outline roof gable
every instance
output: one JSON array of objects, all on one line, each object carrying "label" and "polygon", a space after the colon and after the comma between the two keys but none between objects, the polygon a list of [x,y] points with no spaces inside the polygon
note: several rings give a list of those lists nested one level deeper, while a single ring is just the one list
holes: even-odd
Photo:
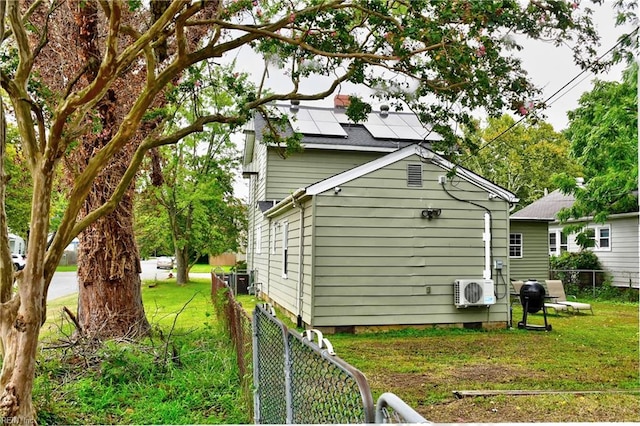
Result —
[{"label": "roof gable", "polygon": [[350,181],[387,166],[415,154],[447,171],[455,170],[457,176],[511,203],[519,201],[515,195],[507,190],[491,182],[468,170],[455,165],[436,153],[418,144],[414,144],[400,149],[385,156],[326,179],[304,188],[307,195],[315,195],[344,184]]},{"label": "roof gable", "polygon": [[563,208],[568,208],[572,206],[575,200],[573,195],[565,195],[560,190],[556,190],[539,199],[511,215],[511,219],[522,220],[539,220],[554,221],[558,212]]}]

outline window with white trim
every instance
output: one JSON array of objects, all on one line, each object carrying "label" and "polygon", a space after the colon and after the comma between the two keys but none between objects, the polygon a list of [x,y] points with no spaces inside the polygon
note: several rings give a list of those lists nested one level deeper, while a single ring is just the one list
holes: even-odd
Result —
[{"label": "window with white trim", "polygon": [[282,227],[282,277],[286,279],[288,271],[288,226],[288,222],[283,222]]},{"label": "window with white trim", "polygon": [[549,231],[549,254],[558,256],[568,250],[568,239],[566,235],[560,230]]},{"label": "window with white trim", "polygon": [[509,258],[523,258],[523,248],[522,243],[523,241],[521,233],[511,233],[509,240]]},{"label": "window with white trim", "polygon": [[564,252],[568,251],[568,238],[566,234],[564,232],[560,231],[559,230],[560,236],[560,253],[564,253]]},{"label": "window with white trim", "polygon": [[610,225],[605,225],[601,226],[589,227],[594,230],[592,238],[595,240],[594,251],[611,251],[611,232]]},{"label": "window with white trim", "polygon": [[557,236],[556,230],[555,231],[549,232],[549,249],[550,255],[558,255]]}]

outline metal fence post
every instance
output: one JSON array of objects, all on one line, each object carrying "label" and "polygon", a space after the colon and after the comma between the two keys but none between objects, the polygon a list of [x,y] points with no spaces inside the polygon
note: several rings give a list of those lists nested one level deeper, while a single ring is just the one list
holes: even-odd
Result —
[{"label": "metal fence post", "polygon": [[288,340],[288,332],[286,327],[282,327],[282,334],[284,350],[284,366],[285,386],[286,408],[286,416],[287,424],[294,424],[293,419],[294,415],[293,408],[292,376],[292,358],[291,349]]}]

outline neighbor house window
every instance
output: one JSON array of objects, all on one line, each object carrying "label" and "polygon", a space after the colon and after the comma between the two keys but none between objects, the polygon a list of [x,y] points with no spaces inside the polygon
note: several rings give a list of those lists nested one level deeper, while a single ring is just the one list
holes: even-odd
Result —
[{"label": "neighbor house window", "polygon": [[549,233],[549,251],[551,255],[558,255],[557,237],[557,233],[554,231]]},{"label": "neighbor house window", "polygon": [[509,256],[512,258],[521,258],[523,253],[522,246],[522,233],[510,233],[509,250]]},{"label": "neighbor house window", "polygon": [[564,253],[564,252],[568,251],[568,239],[567,235],[563,232],[559,231],[560,237],[560,253]]},{"label": "neighbor house window", "polygon": [[556,230],[549,232],[549,255],[560,255],[568,250],[568,239],[566,235],[560,230]]},{"label": "neighbor house window", "polygon": [[611,251],[611,232],[609,224],[604,226],[599,226],[594,228],[593,238],[595,239],[595,243],[594,250],[601,251]]},{"label": "neighbor house window", "polygon": [[285,222],[281,225],[283,226],[282,235],[282,277],[287,279],[288,267],[288,222]]}]

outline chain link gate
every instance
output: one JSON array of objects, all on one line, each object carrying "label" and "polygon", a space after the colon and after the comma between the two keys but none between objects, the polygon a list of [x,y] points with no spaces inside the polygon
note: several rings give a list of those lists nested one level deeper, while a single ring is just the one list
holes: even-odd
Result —
[{"label": "chain link gate", "polygon": [[[276,318],[273,312],[261,306],[256,306],[253,317],[254,349],[255,424],[282,424],[373,423],[375,419],[375,409],[371,392],[365,377],[361,372],[334,355],[331,345],[319,332],[309,332],[303,336],[292,330]],[[317,344],[312,341],[315,334],[319,340]]]}]

